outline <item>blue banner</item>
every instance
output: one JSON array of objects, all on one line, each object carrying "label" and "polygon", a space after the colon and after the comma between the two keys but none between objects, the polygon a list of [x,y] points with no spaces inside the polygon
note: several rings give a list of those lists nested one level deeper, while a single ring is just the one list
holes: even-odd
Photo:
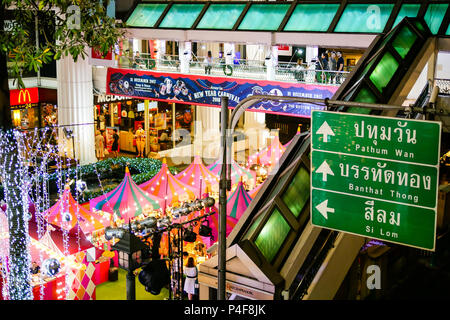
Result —
[{"label": "blue banner", "polygon": [[[107,81],[107,93],[137,98],[207,106],[220,107],[222,96],[227,96],[229,100],[229,107],[233,108],[242,100],[252,95],[274,95],[324,99],[331,98],[337,90],[338,86],[258,80],[202,76],[181,74],[163,73],[147,71],[108,68]],[[302,117],[311,117],[311,110],[324,110],[323,106],[295,102],[289,103],[274,101],[263,101],[252,106],[247,110]]]}]

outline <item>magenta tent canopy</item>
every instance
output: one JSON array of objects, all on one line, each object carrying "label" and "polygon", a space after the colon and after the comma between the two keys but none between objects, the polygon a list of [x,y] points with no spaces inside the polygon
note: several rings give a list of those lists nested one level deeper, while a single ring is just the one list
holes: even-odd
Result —
[{"label": "magenta tent canopy", "polygon": [[72,195],[68,186],[66,186],[63,194],[59,200],[50,208],[42,214],[48,222],[59,226],[64,229],[69,230],[73,228],[78,223],[84,233],[92,233],[93,231],[100,230],[110,225],[110,220],[96,213],[88,211],[88,210],[76,202]]},{"label": "magenta tent canopy", "polygon": [[247,192],[244,187],[244,186],[241,180],[237,186],[236,190],[230,195],[227,201],[227,215],[239,220],[242,215],[247,208],[250,203],[252,199]]},{"label": "magenta tent canopy", "polygon": [[163,204],[163,200],[160,198],[150,194],[141,189],[132,179],[128,168],[126,168],[125,176],[122,182],[113,190],[104,195],[98,197],[90,200],[90,207],[92,211],[99,210],[116,215],[118,218],[123,219],[127,222],[132,218],[138,216],[148,209],[151,210],[159,210]]},{"label": "magenta tent canopy", "polygon": [[184,170],[175,176],[179,180],[188,185],[195,190],[197,198],[198,197],[205,192],[211,191],[215,188],[219,189],[218,188],[219,181],[218,177],[207,168],[203,163],[200,156],[195,156],[193,162]]},{"label": "magenta tent canopy", "polygon": [[272,167],[278,163],[282,155],[286,149],[280,142],[279,138],[277,135],[273,140],[271,144],[259,152],[249,156],[248,163],[248,167],[249,167],[255,164],[259,164],[267,166]]},{"label": "magenta tent canopy", "polygon": [[[231,180],[233,185],[239,182],[241,178],[244,178],[244,181],[247,181],[247,183],[254,185],[256,178],[256,173],[253,171],[242,167],[232,158],[231,169]],[[223,160],[219,158],[212,164],[207,167],[213,173],[220,179],[220,176],[222,168],[222,164]]]},{"label": "magenta tent canopy", "polygon": [[[206,218],[212,230],[212,239],[209,237],[200,237],[207,248],[208,248],[218,241],[219,219],[218,209],[214,206],[213,209],[216,213],[211,215]],[[227,214],[226,221],[226,234],[227,238],[228,236],[231,232],[237,223],[238,219],[232,217],[228,215]]]},{"label": "magenta tent canopy", "polygon": [[159,172],[150,180],[138,186],[148,193],[163,199],[162,205],[164,208],[168,205],[172,205],[180,201],[194,200],[196,196],[195,191],[193,187],[186,184],[178,179],[170,173],[170,171],[164,158],[162,166]]}]

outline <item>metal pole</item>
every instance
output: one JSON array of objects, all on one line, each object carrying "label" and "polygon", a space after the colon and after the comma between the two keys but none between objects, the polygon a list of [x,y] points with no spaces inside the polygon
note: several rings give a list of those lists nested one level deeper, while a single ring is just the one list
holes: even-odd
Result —
[{"label": "metal pole", "polygon": [[227,158],[227,142],[228,116],[228,97],[221,97],[221,137],[222,163],[220,176],[219,203],[219,217],[218,256],[218,300],[225,300],[226,294],[225,283],[226,285],[226,226],[227,204],[227,197],[226,193],[227,187],[227,171],[228,167]]},{"label": "metal pole", "polygon": [[[129,270],[126,277],[126,286],[127,300],[136,300],[136,295],[135,280],[135,276],[132,270]],[[130,260],[131,259],[131,255],[129,255]]]}]

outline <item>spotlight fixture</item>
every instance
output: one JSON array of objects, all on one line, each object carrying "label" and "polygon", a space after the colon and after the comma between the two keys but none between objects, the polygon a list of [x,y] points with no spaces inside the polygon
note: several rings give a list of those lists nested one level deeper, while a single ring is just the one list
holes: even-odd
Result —
[{"label": "spotlight fixture", "polygon": [[142,269],[138,276],[138,279],[143,286],[144,286],[146,291],[154,295],[160,294],[162,288],[170,283],[170,273],[164,260],[152,260],[146,265]]},{"label": "spotlight fixture", "polygon": [[204,222],[208,223],[206,225],[201,223],[198,234],[201,236],[206,237],[210,237],[212,234],[212,229],[209,225],[209,221],[205,219]]},{"label": "spotlight fixture", "polygon": [[185,229],[183,233],[183,240],[187,242],[195,242],[197,238],[197,234],[196,233],[189,229]]},{"label": "spotlight fixture", "polygon": [[117,228],[107,227],[105,229],[105,238],[106,240],[110,240],[114,238],[121,239],[123,236],[125,232],[125,230],[121,228]]}]

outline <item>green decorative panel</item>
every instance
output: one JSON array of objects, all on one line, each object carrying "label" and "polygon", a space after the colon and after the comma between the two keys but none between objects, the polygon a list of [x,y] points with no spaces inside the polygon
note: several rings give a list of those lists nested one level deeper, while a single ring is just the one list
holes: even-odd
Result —
[{"label": "green decorative panel", "polygon": [[399,33],[393,41],[392,44],[393,47],[402,58],[403,59],[404,59],[414,44],[417,39],[417,35],[411,31],[409,27],[406,26],[402,27],[402,28]]},{"label": "green decorative panel", "polygon": [[197,29],[210,29],[231,30],[245,7],[245,4],[211,4],[203,16],[201,20],[197,26]]},{"label": "green decorative panel", "polygon": [[291,229],[289,225],[279,211],[275,208],[273,212],[262,229],[255,241],[255,244],[267,260],[271,262],[279,251],[288,234]]},{"label": "green decorative panel", "polygon": [[403,4],[395,21],[392,28],[394,28],[403,18],[408,17],[416,17],[418,13],[420,8],[420,4]]},{"label": "green decorative panel", "polygon": [[126,22],[127,26],[136,27],[145,27],[152,28],[155,24],[167,6],[167,4],[138,4],[135,9]]},{"label": "green decorative panel", "polygon": [[339,4],[300,4],[296,6],[296,7],[291,16],[284,29],[286,31],[317,31],[326,32],[334,17],[339,7]]},{"label": "green decorative panel", "polygon": [[262,30],[273,31],[277,30],[286,14],[289,8],[290,4],[252,4],[249,9],[239,26],[237,30]]},{"label": "green decorative panel", "polygon": [[264,213],[261,213],[253,222],[249,229],[248,230],[246,234],[243,238],[244,239],[249,239],[253,233],[257,228],[259,225],[261,221],[264,216]]},{"label": "green decorative panel", "polygon": [[305,168],[301,167],[296,174],[292,180],[289,186],[281,197],[281,198],[285,203],[297,219],[305,205],[309,197],[310,191],[310,178],[309,174]]},{"label": "green decorative panel", "polygon": [[429,27],[432,33],[435,34],[438,32],[446,12],[449,4],[447,3],[442,3],[440,4],[430,4],[425,14],[424,19]]},{"label": "green decorative panel", "polygon": [[161,23],[159,27],[165,28],[184,29],[191,28],[197,18],[201,12],[205,4],[173,4]]},{"label": "green decorative panel", "polygon": [[378,33],[382,32],[392,11],[394,4],[348,4],[345,9],[335,29],[336,32],[372,33]]},{"label": "green decorative panel", "polygon": [[[377,99],[375,95],[367,88],[366,87],[362,87],[362,88],[357,95],[353,100],[355,102],[359,102],[376,103]],[[368,114],[372,111],[368,108],[350,107],[347,110],[348,113],[364,114]]]},{"label": "green decorative panel", "polygon": [[383,93],[384,89],[388,84],[397,70],[399,66],[398,61],[388,52],[386,52],[378,64],[372,72],[369,78],[379,91]]}]

